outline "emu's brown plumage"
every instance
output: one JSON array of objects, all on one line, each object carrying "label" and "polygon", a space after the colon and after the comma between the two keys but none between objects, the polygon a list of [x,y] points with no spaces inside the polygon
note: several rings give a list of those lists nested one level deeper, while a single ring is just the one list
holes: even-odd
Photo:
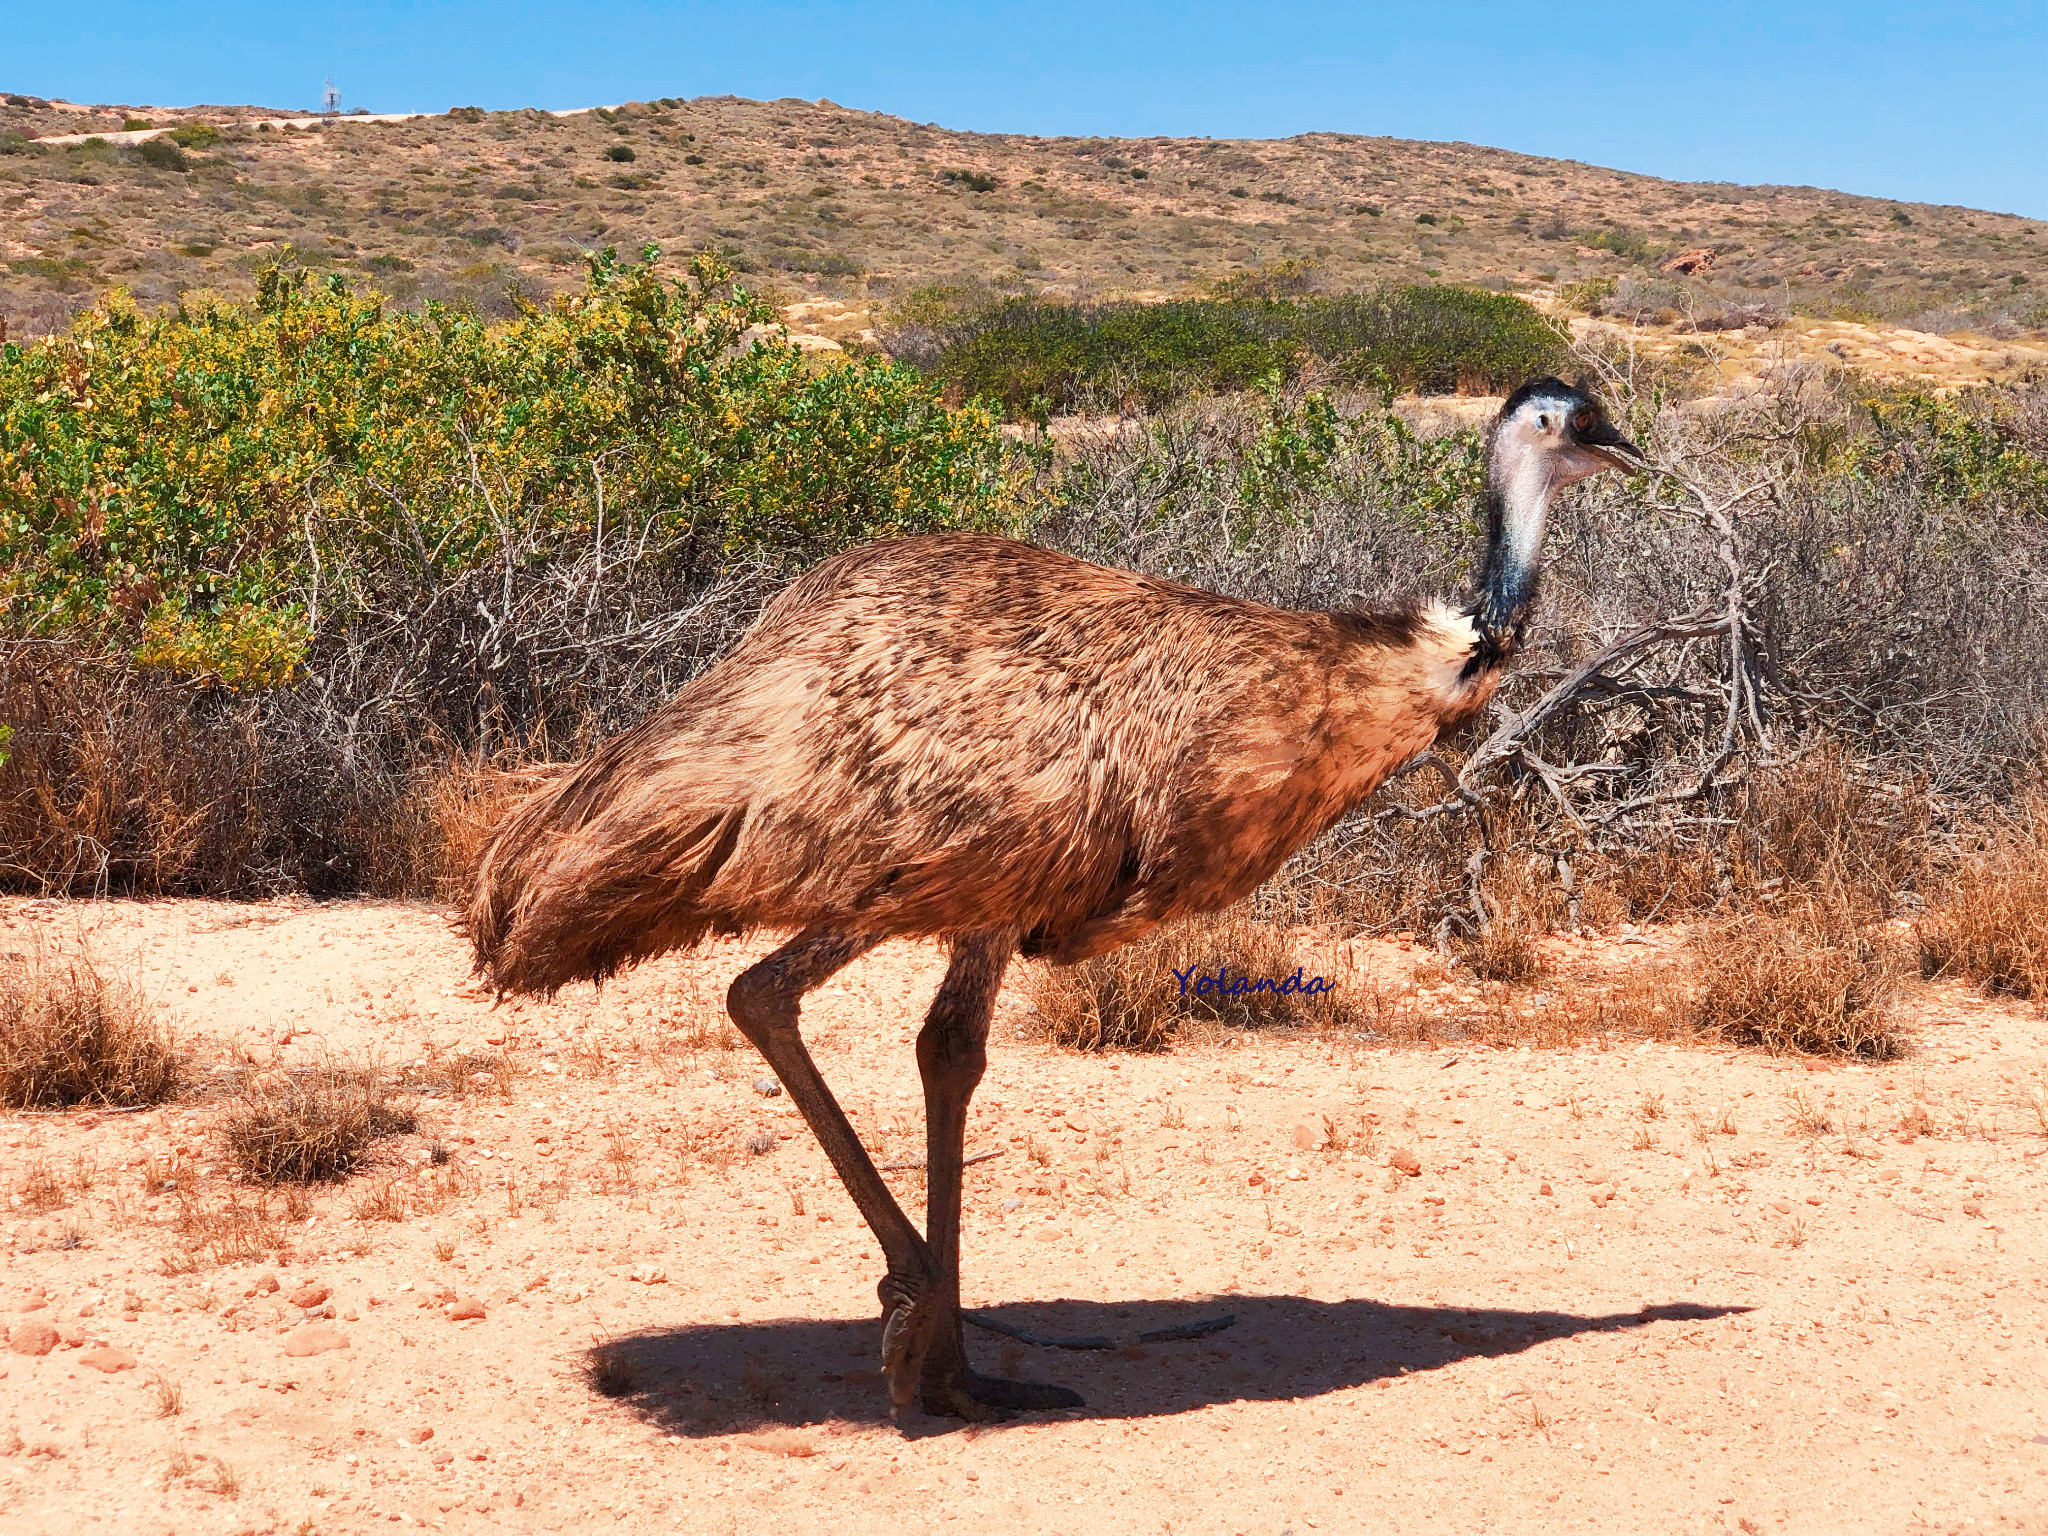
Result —
[{"label": "emu's brown plumage", "polygon": [[1493,669],[1445,689],[1471,647],[1471,631],[1440,612],[1336,614],[1276,611],[991,536],[934,535],[866,546],[829,559],[781,594],[733,652],[636,729],[606,743],[581,769],[518,806],[493,838],[480,866],[470,925],[485,972],[501,986],[535,992],[601,976],[714,931],[840,923],[877,936],[956,934],[1000,923],[1019,928],[1027,950],[1070,961],[1120,943],[1160,920],[1232,903],[1492,691]]},{"label": "emu's brown plumage", "polygon": [[[728,1006],[789,1088],[885,1247],[885,1366],[899,1407],[921,1382],[927,1407],[956,1412],[1065,1402],[1072,1394],[983,1380],[967,1369],[956,1320],[960,1142],[997,985],[1014,950],[1068,962],[1114,947],[1177,915],[1220,909],[1248,893],[1398,767],[1485,705],[1517,640],[1533,590],[1544,510],[1557,487],[1631,453],[1588,397],[1549,379],[1511,396],[1495,429],[1491,532],[1472,603],[1329,613],[1276,610],[990,536],[938,535],[868,545],[825,561],[777,598],[736,648],[651,717],[515,807],[479,859],[467,920],[481,972],[502,989],[548,993],[720,932],[794,928],[799,936],[735,981]],[[943,936],[955,958],[918,1043],[928,1107],[929,1233],[919,1235],[896,1205],[804,1051],[795,1023],[801,993],[883,938]]]}]

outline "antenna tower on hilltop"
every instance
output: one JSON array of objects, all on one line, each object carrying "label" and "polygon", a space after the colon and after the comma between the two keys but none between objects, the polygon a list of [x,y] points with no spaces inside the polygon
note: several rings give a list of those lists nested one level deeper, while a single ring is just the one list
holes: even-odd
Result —
[{"label": "antenna tower on hilltop", "polygon": [[338,114],[340,105],[341,96],[330,75],[326,80],[322,98],[324,113],[331,115]]}]

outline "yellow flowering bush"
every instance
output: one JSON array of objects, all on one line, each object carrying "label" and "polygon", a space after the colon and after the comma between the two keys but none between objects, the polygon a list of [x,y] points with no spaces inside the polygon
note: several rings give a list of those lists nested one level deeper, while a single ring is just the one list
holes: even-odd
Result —
[{"label": "yellow flowering bush", "polygon": [[0,610],[11,634],[84,633],[122,644],[141,665],[246,689],[284,682],[309,649],[396,583],[425,589],[480,567],[531,566],[613,539],[708,576],[742,560],[793,566],[870,537],[1001,521],[1014,487],[997,421],[979,406],[950,411],[915,371],[868,358],[817,368],[774,325],[774,315],[711,256],[693,259],[678,282],[662,278],[650,248],[637,265],[595,256],[586,290],[497,326],[439,305],[411,314],[285,267],[263,273],[255,306],[200,300],[147,316],[117,295],[56,339],[0,348]]}]

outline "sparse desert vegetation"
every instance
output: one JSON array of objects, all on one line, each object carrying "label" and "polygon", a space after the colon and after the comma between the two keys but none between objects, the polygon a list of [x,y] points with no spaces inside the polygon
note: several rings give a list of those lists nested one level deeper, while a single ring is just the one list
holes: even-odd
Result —
[{"label": "sparse desert vegetation", "polygon": [[153,306],[195,289],[248,296],[258,268],[287,247],[308,265],[375,283],[399,303],[460,303],[500,319],[517,312],[512,284],[536,300],[574,286],[583,258],[605,244],[719,251],[758,281],[883,300],[935,281],[1066,300],[1193,294],[1232,275],[1287,260],[1320,262],[1336,291],[1437,281],[1524,292],[1568,287],[1624,315],[1718,317],[1746,305],[2005,339],[2039,330],[2048,226],[2019,217],[1799,188],[1678,183],[1476,146],[1313,133],[1282,141],[1057,139],[965,133],[818,102],[669,97],[573,115],[462,110],[400,122],[336,121],[284,130],[266,108],[230,107],[152,113],[151,123],[176,123],[177,143],[36,145],[35,136],[119,131],[126,108],[68,111],[20,94],[0,103],[0,203],[12,219],[0,300],[17,336],[60,328],[65,315],[117,283]]},{"label": "sparse desert vegetation", "polygon": [[[723,986],[770,938],[660,960],[606,988],[502,1006],[462,984],[459,944],[433,909],[397,901],[0,901],[0,946],[61,938],[82,913],[96,951],[125,956],[139,987],[175,1000],[198,1080],[190,1094],[135,1114],[9,1115],[0,1127],[0,1301],[16,1447],[0,1427],[0,1494],[7,1516],[49,1530],[81,1514],[195,1530],[255,1519],[349,1531],[411,1519],[479,1533],[574,1523],[604,1505],[642,1523],[703,1523],[739,1496],[805,1529],[936,1528],[903,1460],[967,1455],[954,1497],[1025,1524],[1050,1475],[1117,1478],[1100,1496],[1123,1517],[1307,1518],[1340,1529],[1363,1492],[1443,1475],[1446,1531],[1493,1510],[1540,1527],[1559,1483],[1623,1523],[1662,1510],[1677,1524],[1702,1500],[1797,1530],[1812,1505],[1880,1525],[1903,1487],[1982,1520],[2024,1516],[2042,1493],[2026,1452],[2040,1331],[2042,1017],[2030,1001],[1902,968],[1891,1018],[1913,1044],[1902,1058],[1779,1055],[1698,1035],[1678,983],[1697,963],[1678,932],[1531,936],[1543,966],[1534,984],[1483,983],[1424,938],[1352,938],[1328,957],[1349,1015],[1334,1025],[1195,1028],[1161,1052],[1072,1052],[1042,1039],[1032,965],[1007,985],[968,1137],[969,1303],[1039,1338],[1099,1334],[1112,1348],[1073,1352],[971,1331],[978,1363],[1077,1385],[1092,1406],[987,1435],[904,1439],[877,1400],[872,1241],[785,1097],[760,1093],[761,1064],[722,1025]],[[915,1216],[924,1142],[910,1047],[945,958],[935,946],[888,945],[807,1002],[804,1028],[862,1136]],[[385,1055],[416,1090],[417,1129],[375,1141],[338,1181],[251,1183],[219,1151],[244,1078]],[[508,1091],[434,1092],[489,1055],[509,1064]],[[1227,1314],[1228,1330],[1141,1344],[1136,1336]],[[1667,1440],[1699,1432],[1728,1451],[1705,1469]],[[1197,1435],[1223,1479],[1177,1480]],[[1902,1463],[1884,1480],[1856,1472],[1871,1451]],[[1299,1433],[1309,1404],[1338,1445]],[[311,1413],[335,1454],[306,1453]],[[1283,1456],[1287,1478],[1236,1479]]]}]

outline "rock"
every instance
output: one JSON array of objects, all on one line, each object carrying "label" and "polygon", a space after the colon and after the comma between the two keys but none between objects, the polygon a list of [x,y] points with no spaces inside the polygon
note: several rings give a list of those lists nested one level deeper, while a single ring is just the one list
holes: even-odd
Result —
[{"label": "rock", "polygon": [[14,1353],[31,1356],[45,1356],[55,1348],[59,1340],[58,1330],[48,1322],[32,1321],[16,1325],[9,1335],[9,1348]]},{"label": "rock", "polygon": [[1792,1209],[1790,1202],[1782,1199],[1772,1202],[1772,1209],[1782,1215],[1788,1215]]},{"label": "rock", "polygon": [[309,1309],[322,1305],[332,1294],[330,1286],[309,1282],[291,1292],[287,1299],[291,1305],[303,1309]]},{"label": "rock", "polygon": [[1262,1172],[1254,1171],[1248,1177],[1248,1185],[1255,1187],[1262,1185],[1266,1182],[1265,1176]]},{"label": "rock", "polygon": [[779,1081],[770,1075],[754,1078],[752,1088],[763,1097],[771,1098],[781,1096],[783,1090]]},{"label": "rock", "polygon": [[435,1431],[431,1426],[418,1426],[407,1433],[407,1439],[415,1444],[422,1444],[433,1438]]},{"label": "rock", "polygon": [[285,1337],[282,1347],[283,1354],[298,1357],[309,1356],[333,1350],[350,1348],[349,1341],[342,1331],[328,1323],[318,1322],[300,1326]]},{"label": "rock", "polygon": [[1552,1186],[1547,1180],[1540,1184],[1538,1194],[1544,1196],[1550,1196],[1554,1193]]},{"label": "rock", "polygon": [[1419,1176],[1421,1172],[1421,1162],[1414,1150],[1409,1148],[1399,1148],[1390,1153],[1388,1161],[1390,1167],[1412,1177]]},{"label": "rock", "polygon": [[1306,1121],[1299,1121],[1292,1127],[1291,1136],[1294,1146],[1301,1150],[1313,1150],[1320,1144],[1322,1137],[1318,1128]]},{"label": "rock", "polygon": [[1689,276],[1703,275],[1713,269],[1716,252],[1710,247],[1700,247],[1678,253],[1659,264],[1659,271]]},{"label": "rock", "polygon": [[486,1317],[486,1310],[482,1302],[474,1298],[457,1298],[446,1310],[446,1315],[450,1321],[481,1320]]},{"label": "rock", "polygon": [[272,1294],[280,1290],[280,1282],[274,1273],[266,1271],[257,1278],[253,1285],[253,1290],[259,1294]]},{"label": "rock", "polygon": [[127,1350],[112,1345],[102,1344],[85,1351],[79,1358],[80,1363],[110,1374],[116,1372],[134,1369],[138,1363],[137,1358]]}]

